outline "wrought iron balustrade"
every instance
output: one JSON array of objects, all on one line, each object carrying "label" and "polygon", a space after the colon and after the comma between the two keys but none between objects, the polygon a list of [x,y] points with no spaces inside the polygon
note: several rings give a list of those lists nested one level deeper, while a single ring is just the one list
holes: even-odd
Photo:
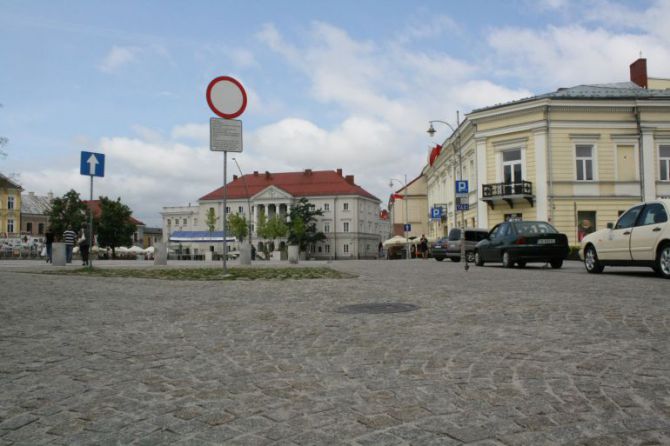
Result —
[{"label": "wrought iron balustrade", "polygon": [[482,199],[488,203],[492,209],[494,199],[499,199],[508,203],[511,209],[513,206],[513,198],[517,197],[525,199],[533,206],[533,196],[532,183],[528,181],[518,181],[520,182],[508,183],[498,183],[482,184]]}]

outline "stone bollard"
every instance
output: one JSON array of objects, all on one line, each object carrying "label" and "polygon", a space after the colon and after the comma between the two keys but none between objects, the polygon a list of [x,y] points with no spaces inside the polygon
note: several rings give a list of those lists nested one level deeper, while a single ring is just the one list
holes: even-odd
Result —
[{"label": "stone bollard", "polygon": [[161,242],[154,243],[154,265],[167,265],[167,248],[166,244]]},{"label": "stone bollard", "polygon": [[288,259],[291,264],[295,264],[299,263],[300,254],[300,250],[298,245],[289,245],[288,248]]},{"label": "stone bollard", "polygon": [[250,265],[251,263],[251,244],[248,242],[244,242],[240,244],[239,251],[240,255],[239,256],[240,265]]},{"label": "stone bollard", "polygon": [[52,264],[55,266],[66,266],[66,248],[65,243],[59,242],[54,242],[52,245]]}]

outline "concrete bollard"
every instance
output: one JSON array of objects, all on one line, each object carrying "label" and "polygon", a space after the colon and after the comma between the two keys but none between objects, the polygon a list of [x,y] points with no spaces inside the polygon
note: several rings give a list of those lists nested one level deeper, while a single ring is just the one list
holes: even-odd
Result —
[{"label": "concrete bollard", "polygon": [[55,266],[66,266],[66,248],[65,243],[59,242],[54,242],[52,245],[52,264]]},{"label": "concrete bollard", "polygon": [[154,265],[167,265],[167,247],[165,243],[158,242],[154,244]]},{"label": "concrete bollard", "polygon": [[299,263],[300,254],[300,250],[298,245],[289,245],[288,248],[288,259],[291,264],[295,264]]},{"label": "concrete bollard", "polygon": [[239,256],[240,265],[250,265],[251,263],[251,244],[248,242],[244,242],[240,244],[239,251],[240,255]]}]

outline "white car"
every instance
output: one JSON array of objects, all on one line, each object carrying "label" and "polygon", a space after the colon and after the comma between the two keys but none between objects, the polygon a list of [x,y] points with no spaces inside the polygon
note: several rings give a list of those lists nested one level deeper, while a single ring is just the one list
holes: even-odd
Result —
[{"label": "white car", "polygon": [[665,278],[670,278],[670,225],[667,220],[670,213],[670,200],[664,199],[639,204],[634,206],[620,216],[615,225],[608,223],[608,228],[589,234],[582,240],[579,253],[580,257],[584,262],[586,270],[590,273],[601,273],[605,266],[649,266],[659,275]]}]

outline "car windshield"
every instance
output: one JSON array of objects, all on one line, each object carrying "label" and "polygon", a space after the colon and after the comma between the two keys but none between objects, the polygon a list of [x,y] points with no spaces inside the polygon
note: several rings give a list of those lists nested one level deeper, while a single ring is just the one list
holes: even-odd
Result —
[{"label": "car windshield", "polygon": [[466,231],[465,233],[465,237],[466,241],[480,241],[484,239],[488,236],[488,232],[486,231]]},{"label": "car windshield", "polygon": [[452,229],[450,233],[449,234],[448,240],[451,241],[461,240],[460,239],[461,235],[459,229]]},{"label": "car windshield", "polygon": [[517,222],[514,223],[517,233],[521,235],[548,234],[554,234],[558,232],[549,224],[544,222]]}]

